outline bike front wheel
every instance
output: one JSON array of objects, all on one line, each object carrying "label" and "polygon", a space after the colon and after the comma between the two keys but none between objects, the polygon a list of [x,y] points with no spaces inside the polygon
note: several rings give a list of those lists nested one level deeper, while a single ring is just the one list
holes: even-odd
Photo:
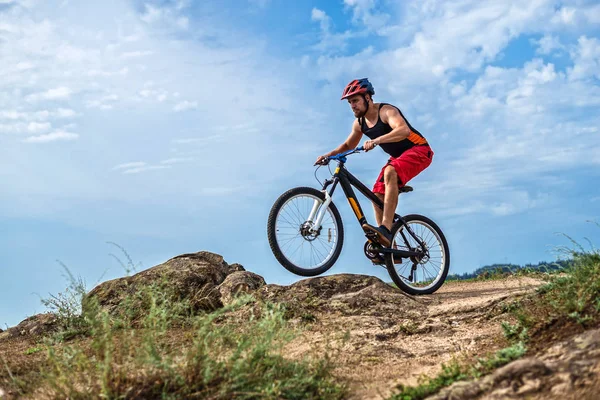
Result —
[{"label": "bike front wheel", "polygon": [[[333,266],[340,254],[342,248],[344,235],[341,217],[335,205],[331,202],[325,211],[321,209],[325,200],[325,194],[321,191],[308,187],[298,187],[287,191],[278,198],[272,207],[269,216],[267,226],[268,241],[275,257],[286,269],[295,274],[303,276],[315,276],[323,273]],[[312,229],[314,222],[309,220],[312,210],[317,210],[317,216],[322,210],[323,216],[320,228],[316,231]]]},{"label": "bike front wheel", "polygon": [[402,250],[415,251],[419,250],[421,246],[409,230],[425,245],[425,252],[419,257],[402,258],[402,263],[394,262],[392,254],[386,254],[385,259],[387,270],[393,281],[400,289],[410,294],[417,295],[434,293],[442,286],[448,274],[450,261],[449,248],[445,236],[439,227],[430,219],[421,215],[413,214],[403,217],[405,224],[399,221],[391,228],[394,239],[392,244],[393,248]]}]

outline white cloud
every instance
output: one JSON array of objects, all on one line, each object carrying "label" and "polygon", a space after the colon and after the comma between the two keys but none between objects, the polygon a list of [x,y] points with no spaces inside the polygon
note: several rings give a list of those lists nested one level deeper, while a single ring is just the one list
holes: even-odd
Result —
[{"label": "white cloud", "polygon": [[589,22],[593,24],[597,24],[600,23],[600,4],[596,4],[591,6],[583,11],[584,15]]},{"label": "white cloud", "polygon": [[52,118],[64,119],[76,117],[77,113],[71,109],[59,108],[53,111],[43,110],[32,112],[25,112],[14,110],[8,110],[0,111],[0,120],[23,120],[27,121],[36,120],[46,120]]},{"label": "white cloud", "polygon": [[225,139],[225,136],[221,134],[217,134],[215,135],[211,135],[206,137],[188,138],[177,139],[173,140],[173,144],[197,144],[195,145],[202,144],[206,144],[213,143],[217,141],[221,141]]},{"label": "white cloud", "polygon": [[533,43],[539,46],[536,52],[537,54],[546,55],[553,53],[556,50],[561,50],[565,47],[561,44],[560,40],[557,36],[546,34],[539,40],[533,40]]},{"label": "white cloud", "polygon": [[571,52],[571,56],[574,62],[574,66],[568,69],[568,76],[570,80],[582,80],[592,78],[600,79],[600,41],[596,38],[589,38],[583,36],[578,39],[578,45],[576,49]]},{"label": "white cloud", "polygon": [[129,52],[126,52],[121,55],[121,57],[126,59],[129,58],[138,58],[152,55],[155,52],[151,51],[133,51]]},{"label": "white cloud", "polygon": [[580,4],[574,7],[572,6],[564,6],[559,9],[553,17],[550,22],[558,26],[566,26],[570,28],[588,25],[592,27],[596,24],[600,23],[600,4],[588,3],[590,4]]},{"label": "white cloud", "polygon": [[125,67],[122,68],[116,71],[106,71],[94,69],[92,69],[87,72],[87,75],[91,77],[108,77],[121,75],[123,76],[128,74],[129,72],[129,68]]},{"label": "white cloud", "polygon": [[33,133],[31,134],[39,133],[47,131],[51,129],[51,124],[47,122],[31,122],[27,123],[23,122],[17,122],[19,123],[5,124],[0,124],[0,133],[18,134],[23,133]]},{"label": "white cloud", "polygon": [[157,6],[150,4],[145,4],[145,12],[139,17],[142,21],[148,24],[165,29],[188,30],[189,26],[189,21],[188,17],[181,14],[182,11],[189,6],[189,2],[178,2],[175,7],[170,7],[168,4],[163,7]]},{"label": "white cloud", "polygon": [[[149,89],[145,88],[138,93],[142,98],[147,99],[152,99],[161,102],[165,101],[169,96],[169,92],[163,89]],[[146,84],[145,87],[154,86]],[[183,104],[184,108],[187,105]],[[183,103],[188,103],[187,101]],[[172,96],[175,97],[177,96]]]},{"label": "white cloud", "polygon": [[173,108],[174,112],[179,112],[191,110],[198,109],[198,103],[195,101],[189,101],[185,100],[176,104]]},{"label": "white cloud", "polygon": [[355,32],[350,30],[339,33],[332,32],[332,19],[324,11],[314,7],[311,12],[311,20],[315,22],[319,22],[320,28],[320,41],[313,48],[320,52],[330,52],[334,54],[341,52],[347,47],[347,41],[355,37],[366,36],[367,32],[363,32],[359,31]]},{"label": "white cloud", "polygon": [[9,119],[11,120],[22,119],[26,118],[27,114],[27,113],[20,112],[15,110],[10,110],[8,111],[4,110],[0,110],[0,120],[3,119]]},{"label": "white cloud", "polygon": [[71,118],[76,116],[77,115],[75,111],[71,109],[68,109],[60,108],[55,112],[55,116],[58,118]]},{"label": "white cloud", "polygon": [[562,7],[553,18],[552,21],[553,22],[557,23],[561,23],[569,25],[574,23],[576,18],[576,9],[572,7]]},{"label": "white cloud", "polygon": [[58,130],[54,132],[47,134],[36,136],[31,136],[23,140],[24,142],[29,143],[45,143],[57,141],[70,141],[75,140],[80,136],[77,134]]},{"label": "white cloud", "polygon": [[44,92],[36,93],[27,96],[26,99],[28,101],[35,102],[43,100],[58,100],[65,99],[69,98],[72,93],[71,89],[67,87],[59,87],[57,88],[50,89]]},{"label": "white cloud", "polygon": [[187,158],[172,158],[166,159],[161,161],[160,164],[173,164],[184,163],[193,161],[193,158],[185,157]]},{"label": "white cloud", "polygon": [[144,162],[128,162],[130,163],[125,163],[117,165],[118,166],[113,167],[113,170],[128,169],[134,168],[141,167],[145,166],[147,164]]},{"label": "white cloud", "polygon": [[360,21],[368,29],[376,31],[386,27],[391,17],[389,14],[377,12],[373,11],[376,5],[376,0],[344,0],[344,4],[353,9],[353,19],[355,22]]},{"label": "white cloud", "polygon": [[144,166],[127,169],[123,171],[123,174],[136,174],[149,171],[160,170],[171,168],[171,166],[169,165],[156,165],[154,166]]},{"label": "white cloud", "polygon": [[28,132],[33,133],[38,133],[47,131],[51,128],[51,124],[46,122],[45,123],[31,122],[30,122],[27,127]]},{"label": "white cloud", "polygon": [[[508,1],[504,2],[471,0],[459,2],[447,2],[439,0],[432,0],[424,2],[411,1],[401,13],[405,17],[399,25],[388,24],[384,33],[381,29],[378,34],[389,34],[389,46],[384,50],[367,58],[358,54],[345,57],[328,57],[319,64],[326,67],[321,73],[327,80],[337,80],[339,73],[347,74],[349,64],[353,71],[373,71],[370,75],[380,75],[384,80],[397,81],[400,76],[402,85],[422,88],[423,84],[435,84],[452,78],[456,71],[466,71],[470,73],[478,73],[485,65],[498,59],[509,42],[520,35],[548,30],[548,20],[557,13],[551,0],[538,0],[529,2],[525,5],[518,1]],[[372,1],[361,2],[362,10],[371,8]],[[340,70],[335,75],[332,70]]]},{"label": "white cloud", "polygon": [[326,32],[329,31],[331,20],[331,19],[324,11],[317,8],[313,8],[311,12],[311,20],[319,22],[320,24],[321,29]]},{"label": "white cloud", "polygon": [[115,103],[119,100],[119,96],[114,94],[108,94],[92,100],[86,100],[85,104],[87,108],[94,108],[102,110],[109,110],[113,108]]}]

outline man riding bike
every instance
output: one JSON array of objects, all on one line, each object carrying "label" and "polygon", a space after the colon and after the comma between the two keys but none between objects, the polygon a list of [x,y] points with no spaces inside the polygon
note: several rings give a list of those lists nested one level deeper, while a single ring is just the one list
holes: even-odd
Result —
[{"label": "man riding bike", "polygon": [[[357,147],[363,134],[370,138],[363,143],[364,151],[369,151],[379,145],[390,157],[380,173],[372,190],[384,203],[383,211],[376,206],[374,208],[377,227],[366,223],[362,226],[364,231],[376,234],[379,243],[386,247],[391,247],[392,239],[391,229],[398,201],[399,189],[406,184],[431,164],[434,153],[423,135],[411,126],[397,107],[386,103],[374,103],[372,97],[375,93],[373,87],[367,78],[352,80],[344,89],[341,100],[346,98],[356,118],[353,124],[352,130],[346,141],[332,151],[318,157],[315,165],[321,163],[328,157],[353,149]],[[383,263],[383,259],[377,259],[373,263]]]}]

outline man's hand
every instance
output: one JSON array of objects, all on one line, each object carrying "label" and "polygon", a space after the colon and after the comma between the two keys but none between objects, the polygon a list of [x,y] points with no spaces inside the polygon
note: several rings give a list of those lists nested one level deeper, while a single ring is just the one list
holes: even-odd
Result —
[{"label": "man's hand", "polygon": [[369,151],[376,147],[378,144],[376,140],[368,140],[364,142],[363,146],[364,150],[368,152]]},{"label": "man's hand", "polygon": [[323,155],[322,155],[318,157],[314,165],[319,165],[324,163],[324,161],[326,161],[328,157]]}]

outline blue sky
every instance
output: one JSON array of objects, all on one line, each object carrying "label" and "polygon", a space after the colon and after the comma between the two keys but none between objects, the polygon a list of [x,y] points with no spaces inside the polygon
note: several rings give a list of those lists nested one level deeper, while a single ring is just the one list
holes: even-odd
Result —
[{"label": "blue sky", "polygon": [[[354,78],[369,77],[376,90],[375,100],[397,104],[411,123],[427,137],[436,154],[431,166],[411,182],[416,191],[400,197],[399,213],[423,213],[438,222],[450,243],[452,273],[462,273],[490,263],[533,263],[557,259],[556,247],[569,244],[560,232],[600,246],[600,228],[587,221],[599,221],[600,191],[600,5],[592,1],[483,1],[417,1],[357,0],[287,2],[282,0],[148,1],[0,0],[0,266],[3,287],[0,293],[0,326],[13,326],[27,316],[45,311],[38,298],[62,291],[67,286],[58,260],[85,279],[90,289],[99,281],[123,276],[124,270],[109,254],[121,255],[111,241],[126,249],[140,269],[151,267],[179,254],[204,250],[222,254],[229,263],[239,262],[271,283],[288,284],[301,279],[287,272],[273,258],[266,239],[266,218],[274,200],[293,186],[317,186],[312,165],[317,156],[332,149],[348,136],[353,116],[347,104],[338,99],[345,84]],[[340,260],[328,273],[363,273],[389,279],[384,269],[372,267],[362,253],[364,236],[340,191],[334,197],[346,226],[346,240]],[[350,158],[349,169],[370,186],[387,157],[378,150]],[[322,167],[318,173],[321,180],[328,176]]]}]

